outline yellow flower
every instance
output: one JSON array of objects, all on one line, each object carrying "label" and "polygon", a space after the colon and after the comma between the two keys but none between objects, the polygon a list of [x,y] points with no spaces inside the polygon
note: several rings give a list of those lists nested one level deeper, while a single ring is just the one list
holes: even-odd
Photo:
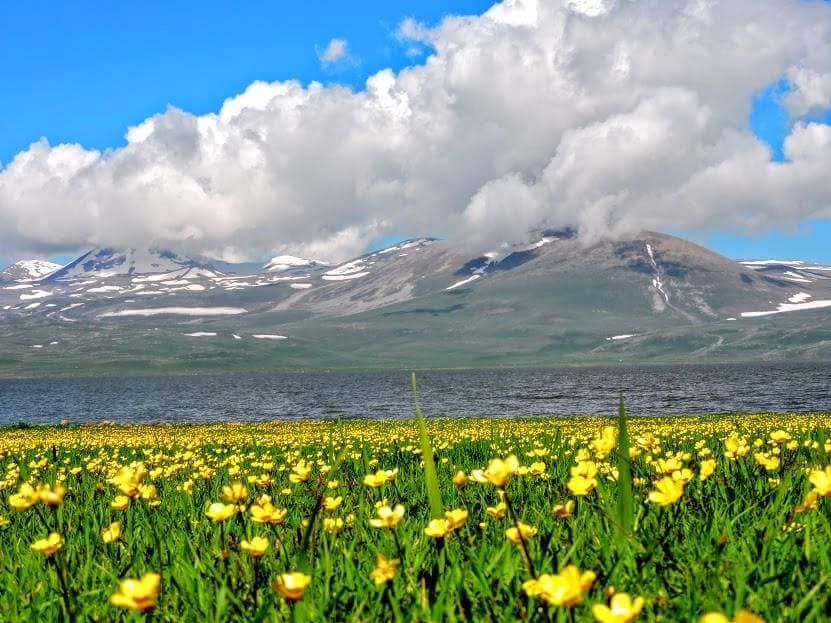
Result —
[{"label": "yellow flower", "polygon": [[393,528],[403,519],[405,512],[404,508],[400,503],[393,508],[392,508],[385,504],[377,509],[377,518],[370,519],[370,525],[377,528]]},{"label": "yellow flower", "polygon": [[344,528],[344,522],[342,518],[335,518],[325,517],[323,521],[324,529],[328,532],[335,534],[339,534]]},{"label": "yellow flower", "polygon": [[240,543],[241,550],[245,551],[254,558],[261,558],[269,548],[269,543],[268,539],[260,536],[255,536],[250,541],[246,540],[242,540]]},{"label": "yellow flower", "polygon": [[60,534],[53,532],[47,538],[37,540],[30,545],[31,549],[40,553],[47,557],[51,557],[61,549],[64,544],[64,540]]},{"label": "yellow flower", "polygon": [[780,462],[779,458],[776,456],[770,456],[764,453],[756,453],[754,457],[756,461],[760,466],[764,467],[766,471],[773,471],[779,468]]},{"label": "yellow flower", "polygon": [[457,487],[462,488],[466,486],[468,482],[468,478],[464,471],[460,470],[454,475],[452,481]]},{"label": "yellow flower", "polygon": [[553,575],[545,574],[536,579],[532,579],[523,583],[523,588],[528,596],[537,597],[553,605],[571,607],[582,602],[583,595],[591,586],[595,578],[594,572],[588,571],[582,572],[573,564],[563,569],[559,574]]},{"label": "yellow flower", "polygon": [[635,619],[642,609],[644,602],[643,597],[638,597],[633,600],[627,593],[618,593],[613,595],[610,602],[610,607],[603,604],[595,604],[592,608],[592,612],[596,620],[600,623],[629,623]]},{"label": "yellow flower", "polygon": [[369,474],[365,475],[363,482],[367,486],[374,488],[378,488],[384,485],[387,481],[387,476],[385,471],[381,470],[373,474]]},{"label": "yellow flower", "polygon": [[443,538],[452,532],[449,521],[446,519],[432,519],[424,530],[425,534],[434,538]]},{"label": "yellow flower", "polygon": [[324,498],[324,507],[327,511],[331,511],[335,510],[340,507],[343,501],[343,496],[332,497],[328,496]]},{"label": "yellow flower", "polygon": [[287,509],[283,508],[277,508],[268,501],[264,501],[259,505],[251,505],[250,510],[252,521],[256,523],[264,523],[274,525],[281,525],[287,515]]},{"label": "yellow flower", "polygon": [[383,584],[393,579],[400,561],[397,559],[388,559],[379,553],[377,556],[375,568],[370,573],[370,578],[378,585]]},{"label": "yellow flower", "polygon": [[518,521],[519,530],[515,527],[508,528],[505,532],[506,538],[514,544],[521,544],[520,534],[523,540],[527,539],[536,535],[538,531],[535,527]]},{"label": "yellow flower", "polygon": [[226,520],[236,513],[236,506],[232,504],[225,504],[218,502],[211,504],[205,514],[209,518],[216,523],[218,523]]},{"label": "yellow flower", "polygon": [[228,503],[239,503],[247,499],[248,492],[246,486],[239,482],[234,482],[229,486],[227,485],[223,487],[221,498]]},{"label": "yellow flower", "polygon": [[575,504],[574,500],[569,500],[564,503],[559,503],[555,505],[552,509],[552,515],[556,518],[562,519],[566,519],[570,517],[573,513],[574,508]]},{"label": "yellow flower", "polygon": [[664,477],[655,483],[656,490],[649,492],[648,497],[651,502],[658,504],[662,506],[667,506],[675,503],[682,497],[684,486],[684,481],[676,481],[669,477]]},{"label": "yellow flower", "polygon": [[494,459],[490,461],[488,467],[482,474],[485,479],[493,485],[499,488],[504,488],[512,476],[518,471],[519,465],[517,457],[513,454],[504,459]]},{"label": "yellow flower", "polygon": [[461,509],[456,509],[445,512],[445,517],[448,522],[450,531],[454,531],[463,526],[468,516],[468,511]]},{"label": "yellow flower", "polygon": [[147,611],[155,607],[160,585],[160,575],[156,573],[146,573],[139,579],[126,579],[121,581],[119,587],[119,591],[110,597],[110,603],[118,607],[143,611]]},{"label": "yellow flower", "polygon": [[40,500],[43,504],[51,507],[55,507],[61,504],[66,493],[66,489],[61,484],[57,484],[53,487],[48,484],[38,486],[37,492]]},{"label": "yellow flower", "polygon": [[272,586],[273,589],[289,601],[297,601],[302,598],[311,581],[311,577],[301,572],[283,573],[276,580]]},{"label": "yellow flower", "polygon": [[529,473],[535,476],[541,476],[545,474],[546,470],[546,465],[542,462],[538,461],[532,463],[528,468],[528,473]]},{"label": "yellow flower", "polygon": [[567,487],[572,494],[576,496],[584,496],[591,492],[596,487],[597,481],[594,477],[589,478],[579,475],[573,475],[567,483]]},{"label": "yellow flower", "polygon": [[486,507],[486,513],[492,518],[500,520],[504,518],[506,514],[507,507],[505,502],[499,502],[496,506],[492,507]]},{"label": "yellow flower", "polygon": [[729,437],[724,441],[725,447],[725,456],[730,459],[734,459],[738,457],[743,457],[749,452],[749,448],[745,439],[740,439],[734,434]]},{"label": "yellow flower", "polygon": [[101,536],[104,543],[111,543],[117,541],[120,537],[122,533],[121,526],[121,522],[113,522],[102,531]]},{"label": "yellow flower", "polygon": [[616,446],[617,428],[613,426],[604,426],[599,434],[592,443],[592,445],[598,457],[603,458],[609,454]]},{"label": "yellow flower", "polygon": [[[732,623],[765,623],[764,619],[747,610],[742,609],[737,612],[733,618]],[[727,616],[718,612],[711,612],[704,615],[700,618],[699,623],[731,623]]]},{"label": "yellow flower", "polygon": [[27,483],[24,483],[20,485],[17,493],[10,495],[8,501],[10,506],[17,512],[21,512],[35,505],[39,500],[39,495],[31,485]]},{"label": "yellow flower", "polygon": [[595,462],[587,460],[579,460],[570,470],[571,477],[581,476],[587,479],[594,479],[598,472],[598,467]]},{"label": "yellow flower", "polygon": [[802,503],[797,505],[794,510],[795,513],[800,513],[815,509],[817,505],[819,494],[817,489],[811,489],[806,495]]},{"label": "yellow flower", "polygon": [[140,493],[139,488],[148,471],[142,462],[135,467],[123,466],[109,482],[117,487],[122,494],[132,498],[138,497]]},{"label": "yellow flower", "polygon": [[809,473],[809,481],[814,487],[818,494],[824,496],[831,496],[831,464],[823,470],[814,470]]},{"label": "yellow flower", "polygon": [[699,478],[703,481],[710,477],[714,472],[717,464],[715,459],[709,459],[701,461],[700,465],[700,469]]},{"label": "yellow flower", "polygon": [[113,510],[121,511],[126,510],[129,506],[130,502],[130,498],[124,495],[117,495],[112,501],[110,505]]},{"label": "yellow flower", "polygon": [[307,481],[311,472],[311,465],[305,461],[301,461],[292,468],[292,472],[289,477],[289,480],[293,483],[303,482]]}]

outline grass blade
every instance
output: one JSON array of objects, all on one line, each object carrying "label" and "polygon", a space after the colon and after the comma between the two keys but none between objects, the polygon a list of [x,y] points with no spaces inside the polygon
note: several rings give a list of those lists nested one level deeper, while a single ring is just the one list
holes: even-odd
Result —
[{"label": "grass blade", "polygon": [[439,519],[443,517],[443,506],[433,454],[433,450],[430,438],[427,431],[425,419],[418,402],[416,375],[412,372],[412,385],[415,411],[419,432],[420,442],[424,466],[426,487],[432,518]]},{"label": "grass blade", "polygon": [[634,494],[629,452],[630,445],[627,424],[626,408],[622,394],[619,401],[618,421],[617,449],[618,487],[617,513],[618,539],[621,544],[631,535],[634,520]]}]

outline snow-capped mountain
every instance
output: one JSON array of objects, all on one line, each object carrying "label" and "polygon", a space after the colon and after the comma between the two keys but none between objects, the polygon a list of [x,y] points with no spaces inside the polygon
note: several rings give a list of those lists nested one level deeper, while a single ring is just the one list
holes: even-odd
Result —
[{"label": "snow-capped mountain", "polygon": [[307,259],[290,255],[280,255],[271,259],[263,268],[264,271],[275,273],[300,270],[312,270],[329,266],[329,264],[320,260],[315,260]]},{"label": "snow-capped mountain", "polygon": [[9,266],[0,272],[0,282],[5,281],[36,281],[52,273],[61,268],[60,264],[42,260],[21,260]]},{"label": "snow-capped mountain", "polygon": [[94,363],[162,360],[189,370],[188,353],[198,352],[198,369],[224,369],[230,359],[246,369],[266,369],[277,360],[290,367],[386,366],[551,365],[565,363],[683,360],[831,359],[831,267],[795,261],[753,260],[737,262],[682,239],[649,231],[619,240],[584,241],[572,230],[534,232],[527,241],[473,254],[450,242],[426,238],[408,240],[332,266],[293,256],[277,256],[267,263],[229,264],[202,258],[197,260],[162,251],[96,249],[40,280],[0,283],[0,367],[40,361],[51,352],[67,347],[66,365],[78,369],[90,363],[80,353],[95,354]]},{"label": "snow-capped mountain", "polygon": [[88,277],[103,278],[121,276],[146,275],[172,273],[195,268],[209,268],[191,259],[184,257],[170,251],[161,250],[96,248],[86,253],[49,276],[48,281],[62,281]]}]

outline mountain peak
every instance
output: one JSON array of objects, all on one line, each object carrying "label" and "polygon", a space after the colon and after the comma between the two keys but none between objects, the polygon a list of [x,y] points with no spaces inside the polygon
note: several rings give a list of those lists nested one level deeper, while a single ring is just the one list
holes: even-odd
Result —
[{"label": "mountain peak", "polygon": [[204,266],[192,259],[178,255],[172,251],[155,249],[134,249],[96,248],[86,253],[50,275],[50,280],[64,280],[94,274],[99,277],[106,277],[168,273],[184,269]]},{"label": "mountain peak", "polygon": [[0,281],[8,280],[21,281],[36,281],[45,277],[61,268],[62,265],[47,261],[34,259],[35,260],[21,260],[9,266],[0,273]]}]

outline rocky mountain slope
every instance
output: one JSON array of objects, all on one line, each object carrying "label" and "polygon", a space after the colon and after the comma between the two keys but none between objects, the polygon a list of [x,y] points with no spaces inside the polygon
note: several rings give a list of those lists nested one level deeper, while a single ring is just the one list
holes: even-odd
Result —
[{"label": "rocky mountain slope", "polygon": [[758,260],[736,262],[680,238],[649,232],[624,240],[585,243],[571,230],[539,232],[526,243],[472,255],[449,243],[428,238],[407,241],[336,265],[280,255],[262,267],[190,259],[167,251],[97,249],[35,281],[8,274],[0,282],[0,375],[329,367],[545,365],[664,361],[737,361],[767,359],[831,359],[831,267],[792,261]]}]

